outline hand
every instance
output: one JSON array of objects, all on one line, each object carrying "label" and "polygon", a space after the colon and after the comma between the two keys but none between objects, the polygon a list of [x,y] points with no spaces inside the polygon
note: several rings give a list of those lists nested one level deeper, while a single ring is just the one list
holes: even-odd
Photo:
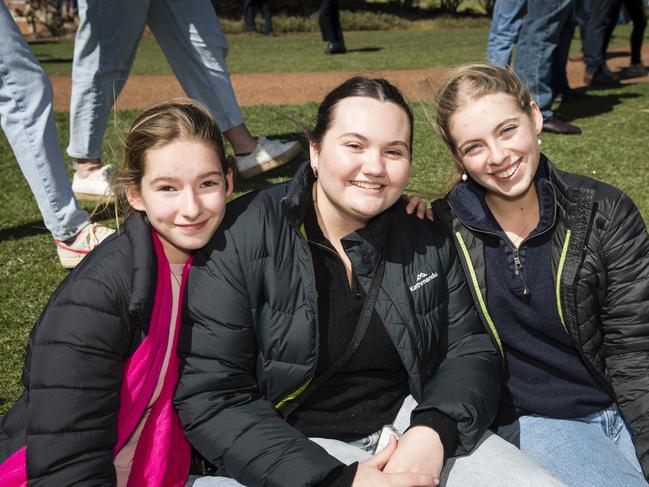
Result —
[{"label": "hand", "polygon": [[432,487],[438,484],[437,479],[432,475],[406,472],[404,473],[383,473],[383,469],[397,448],[397,441],[395,437],[391,437],[388,445],[382,450],[369,459],[359,464],[352,486],[353,487]]},{"label": "hand", "polygon": [[422,220],[425,218],[427,218],[432,221],[433,217],[432,209],[424,202],[420,196],[415,195],[411,196],[403,195],[403,198],[408,202],[406,208],[407,214],[411,214],[414,212],[416,212],[417,217]]},{"label": "hand", "polygon": [[438,434],[432,428],[425,426],[414,426],[399,438],[397,448],[391,455],[386,465],[383,470],[386,473],[395,473],[404,472],[424,474],[434,477],[435,483],[430,485],[438,485],[443,464],[444,450]]}]

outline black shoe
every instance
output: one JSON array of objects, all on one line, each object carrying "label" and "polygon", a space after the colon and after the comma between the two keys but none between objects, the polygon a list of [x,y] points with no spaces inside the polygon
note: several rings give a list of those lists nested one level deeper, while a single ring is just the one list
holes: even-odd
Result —
[{"label": "black shoe", "polygon": [[552,118],[544,122],[542,130],[544,132],[567,135],[577,135],[582,133],[582,130],[576,126],[563,121],[553,116]]},{"label": "black shoe", "polygon": [[342,43],[337,43],[331,42],[329,43],[328,43],[324,51],[324,53],[328,55],[335,54],[343,54],[347,52],[345,45]]},{"label": "black shoe", "polygon": [[583,100],[589,99],[588,95],[582,91],[570,89],[562,91],[554,98],[553,103],[568,103]]},{"label": "black shoe", "polygon": [[614,74],[609,71],[607,67],[603,67],[593,74],[590,74],[587,72],[584,73],[584,83],[588,88],[603,87],[620,87],[620,82]]}]

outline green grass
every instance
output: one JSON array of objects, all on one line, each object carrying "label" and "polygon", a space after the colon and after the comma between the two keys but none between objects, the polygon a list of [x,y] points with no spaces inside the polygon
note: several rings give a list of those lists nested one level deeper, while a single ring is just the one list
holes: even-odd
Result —
[{"label": "green grass", "polygon": [[[0,204],[0,258],[2,262],[0,296],[0,412],[5,411],[20,393],[19,381],[27,335],[54,289],[67,273],[58,264],[53,243],[44,228],[37,208],[6,142],[3,138],[0,142]],[[649,83],[617,89],[595,92],[590,100],[559,108],[559,115],[576,123],[584,129],[584,135],[577,137],[543,135],[543,150],[560,168],[596,177],[624,189],[635,201],[645,218],[649,218],[649,139],[645,134],[649,122]],[[408,191],[423,193],[431,197],[441,195],[452,166],[448,153],[433,133],[426,117],[427,107],[420,104],[415,106],[416,122],[413,169]],[[309,126],[313,124],[317,105],[244,107],[244,113],[252,131],[278,137],[302,137],[301,130],[292,120],[298,120]],[[135,116],[133,110],[117,113],[110,127],[105,142],[105,159],[111,163],[119,160],[119,135]],[[250,181],[235,181],[235,189],[238,194],[290,177],[299,163],[297,161],[266,176],[261,176]],[[58,114],[57,123],[63,140],[67,140],[67,117]],[[109,211],[102,213],[102,222],[113,225]]]},{"label": "green grass", "polygon": [[[326,56],[322,54],[324,45],[319,34],[290,34],[273,37],[228,35],[230,48],[227,60],[230,73],[273,72],[303,72],[341,70],[349,71],[407,69],[448,66],[463,62],[476,62],[484,59],[488,27],[477,28],[429,30],[426,23],[412,25],[414,30],[379,32],[350,32],[345,34],[347,46],[350,52],[343,56]],[[50,76],[67,76],[71,75],[73,41],[67,40],[59,42],[37,43],[32,45],[35,54]],[[131,74],[171,74],[171,70],[162,52],[153,37],[144,37],[141,41]],[[611,47],[623,47],[628,45],[629,26],[620,26],[616,31]],[[580,49],[578,38],[572,45],[573,52]],[[435,22],[443,22],[442,18]]]}]

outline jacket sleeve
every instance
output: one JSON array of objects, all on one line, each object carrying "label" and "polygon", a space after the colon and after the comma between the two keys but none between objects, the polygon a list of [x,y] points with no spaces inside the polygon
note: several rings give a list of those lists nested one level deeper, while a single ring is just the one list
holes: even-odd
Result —
[{"label": "jacket sleeve", "polygon": [[115,474],[113,463],[114,449],[117,439],[117,419],[123,362],[131,341],[120,308],[111,290],[97,280],[86,278],[68,279],[50,301],[32,334],[26,364],[30,374],[26,434],[27,470],[30,486],[114,486]]},{"label": "jacket sleeve", "polygon": [[[246,279],[253,280],[255,276],[246,275],[240,262],[254,260],[249,257],[240,256],[229,233],[225,231],[227,242],[220,250],[206,249],[195,259],[190,278],[183,330],[179,344],[179,353],[183,361],[180,380],[176,391],[175,402],[188,439],[203,456],[220,470],[248,487],[265,486],[310,486],[320,482],[342,464],[323,449],[281,418],[271,403],[261,396],[256,380],[256,368],[259,358],[256,343],[256,336]],[[262,323],[258,326],[272,327],[272,323]]]},{"label": "jacket sleeve", "polygon": [[644,222],[633,202],[621,192],[614,205],[601,240],[604,265],[600,282],[606,281],[605,297],[601,307],[601,318],[604,342],[602,347],[608,375],[624,414],[624,418],[634,434],[637,452],[646,475],[649,474],[649,238]]},{"label": "jacket sleeve", "polygon": [[486,333],[473,304],[473,300],[458,256],[448,237],[444,249],[446,264],[446,278],[448,290],[448,326],[439,338],[436,356],[440,357],[437,368],[425,384],[422,399],[413,413],[413,417],[427,410],[435,409],[457,422],[458,434],[458,444],[455,452],[445,452],[445,456],[466,454],[474,447],[494,419],[497,411],[500,389],[502,367],[500,358],[491,339]]}]

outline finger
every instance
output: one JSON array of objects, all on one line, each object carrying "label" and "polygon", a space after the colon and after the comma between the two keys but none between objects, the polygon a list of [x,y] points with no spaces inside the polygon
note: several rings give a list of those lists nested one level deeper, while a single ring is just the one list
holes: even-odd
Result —
[{"label": "finger", "polygon": [[417,214],[417,216],[419,219],[423,219],[425,214],[426,209],[426,205],[424,202],[420,202],[417,206],[416,210]]},{"label": "finger", "polygon": [[431,221],[433,221],[433,212],[431,208],[429,207],[428,207],[425,212],[425,217]]},{"label": "finger", "polygon": [[421,198],[418,196],[412,196],[407,199],[408,202],[406,208],[406,212],[411,215],[416,209],[418,212],[418,206],[419,206],[421,202]]},{"label": "finger", "polygon": [[397,438],[391,435],[388,445],[366,461],[368,465],[370,465],[381,470],[385,467],[392,455],[396,449],[397,445]]}]

